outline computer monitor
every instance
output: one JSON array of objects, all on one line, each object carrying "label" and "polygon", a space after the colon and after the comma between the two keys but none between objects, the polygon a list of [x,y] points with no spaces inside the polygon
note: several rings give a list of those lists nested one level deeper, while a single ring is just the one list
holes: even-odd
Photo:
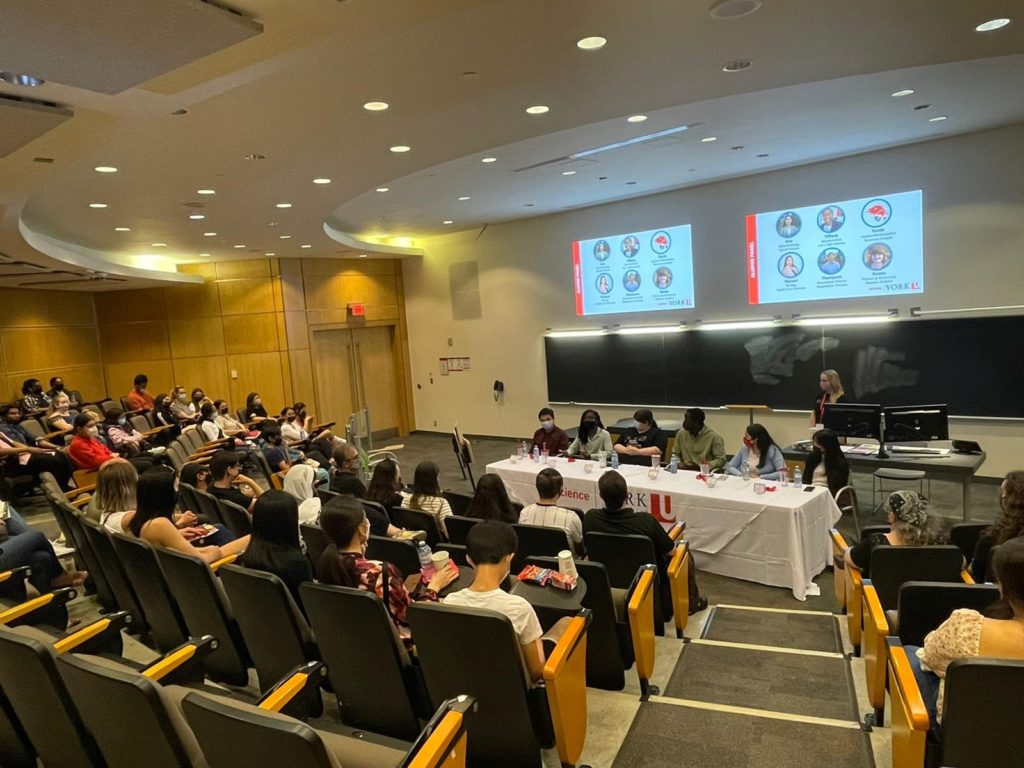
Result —
[{"label": "computer monitor", "polygon": [[880,404],[826,403],[822,420],[824,428],[828,429],[840,437],[855,437],[881,439],[880,419],[882,411]]},{"label": "computer monitor", "polygon": [[914,405],[884,408],[886,438],[886,442],[910,442],[940,440],[948,440],[948,404],[932,404],[928,405]]}]

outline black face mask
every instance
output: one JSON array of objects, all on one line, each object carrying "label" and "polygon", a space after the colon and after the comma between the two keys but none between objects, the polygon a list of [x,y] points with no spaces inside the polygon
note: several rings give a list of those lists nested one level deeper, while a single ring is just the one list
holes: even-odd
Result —
[{"label": "black face mask", "polygon": [[57,392],[63,392],[65,387],[65,386],[62,382],[60,383],[56,383],[53,387],[54,391]]},{"label": "black face mask", "polygon": [[32,392],[37,395],[42,393],[43,392],[43,388],[41,384],[37,384],[32,388]]},{"label": "black face mask", "polygon": [[594,420],[587,420],[582,423],[583,430],[589,433],[595,429],[598,423]]}]

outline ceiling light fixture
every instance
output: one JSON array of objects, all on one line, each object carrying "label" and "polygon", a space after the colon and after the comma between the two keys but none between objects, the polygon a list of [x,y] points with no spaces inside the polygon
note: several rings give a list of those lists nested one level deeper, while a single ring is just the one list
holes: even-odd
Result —
[{"label": "ceiling light fixture", "polygon": [[757,329],[774,327],[777,324],[772,320],[758,320],[754,321],[716,322],[708,323],[704,323],[697,325],[698,329],[707,331],[730,330]]},{"label": "ceiling light fixture", "polygon": [[632,116],[627,117],[627,122],[632,123],[640,123],[645,121],[649,118],[645,115],[641,114],[631,115]]},{"label": "ceiling light fixture", "polygon": [[1003,28],[1011,23],[1011,19],[1007,18],[997,18],[981,23],[974,28],[978,32],[988,32],[997,30]]},{"label": "ceiling light fixture", "polygon": [[896,319],[893,312],[882,315],[843,316],[829,317],[804,317],[796,316],[792,319],[796,325],[811,326],[829,326],[852,325],[877,324],[890,322]]},{"label": "ceiling light fixture", "polygon": [[218,232],[205,232],[203,233],[204,237],[210,237],[217,236]]},{"label": "ceiling light fixture", "polygon": [[203,220],[206,218],[205,215],[201,214],[190,214],[188,218],[192,220]]},{"label": "ceiling light fixture", "polygon": [[97,172],[102,173],[115,173],[119,170],[115,167],[111,166],[98,166],[93,169]]},{"label": "ceiling light fixture", "polygon": [[483,163],[493,163],[497,161],[497,157],[485,157],[481,159],[482,164]]},{"label": "ceiling light fixture", "polygon": [[568,176],[575,175],[577,172],[574,170],[566,170],[568,171],[563,171],[562,174],[564,176]]},{"label": "ceiling light fixture", "polygon": [[936,117],[929,118],[929,122],[939,122],[947,120],[947,116],[934,116]]},{"label": "ceiling light fixture", "polygon": [[116,227],[115,226],[114,231],[121,232],[126,232],[131,231],[129,227]]},{"label": "ceiling light fixture", "polygon": [[367,258],[367,254],[359,254],[359,258]]},{"label": "ceiling light fixture", "polygon": [[752,66],[752,61],[745,59],[738,59],[726,63],[722,68],[722,71],[729,73],[741,72],[748,69]]},{"label": "ceiling light fixture", "polygon": [[647,335],[673,333],[681,332],[686,330],[684,322],[678,325],[662,326],[636,327],[630,327],[620,328],[615,332],[619,335]]},{"label": "ceiling light fixture", "polygon": [[14,85],[26,87],[37,87],[45,83],[45,80],[29,75],[15,73],[3,70],[0,74],[0,80],[8,83]]},{"label": "ceiling light fixture", "polygon": [[389,191],[389,187],[377,187],[375,191],[379,193],[385,193]]},{"label": "ceiling light fixture", "polygon": [[411,148],[406,145],[395,145],[389,148],[392,153],[404,153],[409,152]]},{"label": "ceiling light fixture", "polygon": [[549,107],[544,105],[533,105],[535,106],[530,106],[525,109],[526,113],[532,115],[538,115],[547,113],[549,111]]},{"label": "ceiling light fixture", "polygon": [[243,244],[235,244],[233,247],[236,249],[244,249],[246,246]]},{"label": "ceiling light fixture", "polygon": [[157,242],[151,244],[151,247],[167,247],[167,243]]},{"label": "ceiling light fixture", "polygon": [[365,110],[375,112],[387,110],[389,107],[388,103],[381,101],[371,101],[364,104],[363,107]]},{"label": "ceiling light fixture", "polygon": [[276,253],[274,252],[266,252],[264,255],[268,257],[271,257],[276,256]]},{"label": "ceiling light fixture", "polygon": [[759,10],[762,5],[762,0],[721,0],[710,8],[709,13],[712,18],[723,20],[738,18],[749,15]]},{"label": "ceiling light fixture", "polygon": [[575,338],[601,336],[606,334],[606,330],[603,328],[601,329],[585,330],[547,331],[546,336],[550,338]]},{"label": "ceiling light fixture", "polygon": [[576,44],[579,49],[587,51],[594,51],[599,50],[607,44],[607,39],[600,36],[591,36],[580,39]]},{"label": "ceiling light fixture", "polygon": [[458,196],[458,201],[467,201],[471,199],[470,196],[460,196],[459,198]]},{"label": "ceiling light fixture", "polygon": [[214,195],[216,194],[215,190],[211,189],[198,189],[196,194],[205,195]]},{"label": "ceiling light fixture", "polygon": [[292,236],[290,235],[282,235],[278,237],[280,238],[278,239],[291,239]]},{"label": "ceiling light fixture", "polygon": [[286,202],[276,203],[276,208],[284,209],[291,208],[293,204]]},{"label": "ceiling light fixture", "polygon": [[314,184],[322,185],[326,185],[331,183],[331,178],[321,177],[313,179]]},{"label": "ceiling light fixture", "polygon": [[442,223],[445,225],[450,225],[454,223],[453,220],[444,220]]},{"label": "ceiling light fixture", "polygon": [[310,244],[302,244],[300,247],[300,248],[305,249],[309,249],[313,246]]},{"label": "ceiling light fixture", "polygon": [[105,203],[100,203],[90,203],[88,207],[95,209],[104,209],[109,206]]},{"label": "ceiling light fixture", "polygon": [[908,96],[913,94],[916,92],[912,89],[903,89],[895,91],[891,95],[892,97],[897,98]]},{"label": "ceiling light fixture", "polygon": [[717,141],[717,137],[715,136],[709,136],[701,139],[702,144],[703,143],[711,143]]}]

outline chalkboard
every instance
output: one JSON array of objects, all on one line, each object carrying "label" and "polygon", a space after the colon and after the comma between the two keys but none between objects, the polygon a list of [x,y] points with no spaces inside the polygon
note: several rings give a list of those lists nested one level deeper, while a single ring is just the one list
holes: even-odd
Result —
[{"label": "chalkboard", "polygon": [[694,331],[646,336],[607,335],[595,337],[545,338],[549,401],[633,405],[720,405],[728,403],[766,404],[776,409],[810,410],[818,393],[817,380],[821,370],[832,367],[840,373],[850,401],[892,405],[948,403],[950,415],[1024,418],[1024,398],[1019,395],[1024,345],[1024,316],[947,320],[908,320],[876,325],[819,329],[791,326],[745,331]]}]

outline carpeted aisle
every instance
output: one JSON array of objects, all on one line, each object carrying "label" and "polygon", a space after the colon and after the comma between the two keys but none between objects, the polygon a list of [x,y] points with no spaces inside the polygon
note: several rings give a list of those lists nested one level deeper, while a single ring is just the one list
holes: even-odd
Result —
[{"label": "carpeted aisle", "polygon": [[744,608],[733,606],[716,606],[703,635],[704,639],[710,640],[771,646],[812,651],[839,652],[842,648],[836,620],[829,613],[789,612]]}]

